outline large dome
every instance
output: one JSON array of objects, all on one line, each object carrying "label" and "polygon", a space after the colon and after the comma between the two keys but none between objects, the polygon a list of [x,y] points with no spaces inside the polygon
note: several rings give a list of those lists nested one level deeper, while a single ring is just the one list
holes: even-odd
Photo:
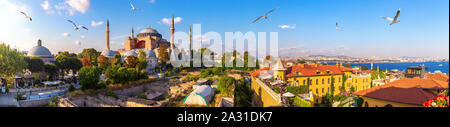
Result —
[{"label": "large dome", "polygon": [[158,31],[150,27],[147,28],[143,30],[137,35],[138,37],[153,36],[162,37],[161,33],[160,35]]},{"label": "large dome", "polygon": [[41,45],[41,40],[38,40],[38,45],[29,50],[29,51],[27,55],[30,56],[35,56],[45,58],[53,58],[52,54],[51,53],[48,48],[45,47]]}]

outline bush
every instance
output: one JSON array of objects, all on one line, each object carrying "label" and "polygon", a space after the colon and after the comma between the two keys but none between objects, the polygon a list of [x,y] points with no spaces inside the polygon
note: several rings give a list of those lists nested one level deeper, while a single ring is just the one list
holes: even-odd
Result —
[{"label": "bush", "polygon": [[106,96],[115,97],[113,98],[118,98],[118,97],[114,92],[113,90],[109,89],[106,91]]},{"label": "bush", "polygon": [[312,107],[311,103],[307,101],[302,99],[302,98],[295,96],[297,97],[293,98],[293,100],[294,104],[295,104],[300,107]]},{"label": "bush", "polygon": [[68,89],[69,92],[71,92],[75,91],[75,87],[72,85],[70,85]]},{"label": "bush", "polygon": [[295,94],[302,94],[309,93],[309,86],[307,85],[303,85],[299,86],[287,86],[286,88],[287,92],[289,92]]},{"label": "bush", "polygon": [[[130,68],[122,67],[118,65],[114,65],[110,67],[105,71],[105,75],[111,83],[127,83],[131,81],[135,81],[145,77],[142,75],[142,71],[140,75],[135,68]],[[146,74],[145,75],[146,77]]]},{"label": "bush", "polygon": [[233,94],[234,85],[235,81],[234,78],[226,76],[221,76],[219,79],[219,83],[217,88],[223,95],[230,96]]},{"label": "bush", "polygon": [[17,93],[15,97],[15,99],[19,101],[20,100],[26,100],[27,98],[25,94],[26,93]]},{"label": "bush", "polygon": [[145,93],[142,93],[137,96],[139,99],[145,99],[146,101],[147,97]]},{"label": "bush", "polygon": [[234,100],[236,108],[237,107],[250,107],[251,105],[252,98],[253,92],[250,87],[250,84],[245,84],[245,83],[242,78],[236,86],[235,91],[235,96]]},{"label": "bush", "polygon": [[51,97],[49,101],[49,104],[46,106],[51,107],[57,107],[58,105],[58,101],[56,97]]},{"label": "bush", "polygon": [[102,86],[98,86],[99,84],[99,76],[101,75],[101,71],[98,67],[92,66],[88,66],[81,68],[81,70],[79,72],[79,77],[81,88],[82,90],[91,89],[96,89],[103,88]]}]

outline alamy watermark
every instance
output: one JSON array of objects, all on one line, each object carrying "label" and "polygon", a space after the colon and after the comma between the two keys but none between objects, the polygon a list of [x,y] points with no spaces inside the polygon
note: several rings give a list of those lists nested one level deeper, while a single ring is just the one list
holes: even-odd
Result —
[{"label": "alamy watermark", "polygon": [[[177,48],[170,53],[170,63],[175,67],[183,66],[186,67],[191,67],[191,60],[194,67],[216,67],[233,67],[233,60],[236,59],[235,67],[252,67],[256,67],[256,61],[260,58],[264,58],[267,56],[271,56],[271,58],[278,58],[278,32],[248,32],[244,33],[240,32],[225,32],[225,36],[223,39],[222,35],[217,32],[207,32],[203,35],[201,29],[201,24],[194,24],[191,35],[191,45],[193,52],[189,52],[189,33],[183,32],[174,32],[174,44]],[[247,51],[248,55],[247,66],[244,65],[244,60]],[[202,52],[198,49],[203,49],[207,49]],[[236,57],[232,52],[236,51]],[[192,59],[190,58],[192,53]]]}]

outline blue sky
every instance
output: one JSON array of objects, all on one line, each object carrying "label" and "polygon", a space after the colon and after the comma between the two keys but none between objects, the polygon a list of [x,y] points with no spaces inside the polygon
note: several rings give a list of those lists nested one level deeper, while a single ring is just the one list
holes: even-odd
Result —
[{"label": "blue sky", "polygon": [[[279,41],[280,55],[284,56],[323,55],[346,55],[360,57],[370,57],[423,56],[449,58],[449,0],[443,0],[153,0],[135,0],[133,5],[145,11],[132,13],[127,0],[48,0],[49,8],[44,7],[46,0],[0,0],[0,28],[0,40],[22,50],[27,50],[34,46],[38,38],[42,39],[45,45],[54,53],[61,51],[79,52],[85,48],[95,48],[102,51],[105,47],[105,21],[110,18],[111,26],[112,49],[121,49],[126,36],[130,34],[130,29],[133,25],[137,32],[149,26],[159,31],[165,38],[169,39],[169,25],[163,23],[161,19],[171,17],[172,13],[183,19],[176,26],[176,31],[188,31],[189,24],[202,24],[202,32],[214,31],[224,35],[225,32],[279,32]],[[390,27],[388,25],[388,21],[382,19],[381,16],[394,17],[399,7],[403,11],[399,18],[401,22]],[[270,15],[268,20],[263,20],[253,25],[249,25],[254,19],[275,7],[281,7]],[[65,19],[70,19],[78,23],[89,27],[90,31],[74,31],[72,27]],[[33,18],[33,22],[25,21],[19,11],[27,11]],[[344,31],[335,31],[335,22],[339,22]],[[291,29],[282,29],[279,25],[291,25],[296,27]],[[90,25],[92,21],[104,23],[96,27]],[[69,33],[70,37],[64,37],[62,33]],[[75,41],[79,41],[82,45],[77,45]],[[3,19],[8,16],[10,20]]]}]

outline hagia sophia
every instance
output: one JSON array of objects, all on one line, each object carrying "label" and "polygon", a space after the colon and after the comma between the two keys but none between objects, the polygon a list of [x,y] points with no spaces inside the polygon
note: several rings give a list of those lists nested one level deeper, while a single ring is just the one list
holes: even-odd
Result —
[{"label": "hagia sophia", "polygon": [[[165,39],[163,39],[161,34],[156,30],[150,27],[143,30],[135,37],[133,27],[131,30],[131,35],[126,38],[125,43],[123,48],[116,51],[111,50],[110,47],[109,32],[110,34],[109,27],[109,20],[107,21],[106,28],[106,49],[100,54],[108,58],[113,58],[115,54],[119,53],[122,57],[122,60],[125,60],[129,56],[133,56],[138,57],[138,51],[144,51],[147,55],[147,64],[148,62],[147,70],[150,72],[154,72],[155,68],[160,65],[160,57],[158,53],[158,49],[162,46],[166,47],[169,54],[177,54],[178,58],[180,58],[183,56],[187,56],[187,52],[181,49],[178,49],[174,44],[174,30],[175,32],[174,23],[174,19],[172,15],[172,21],[170,31],[171,29],[171,41],[169,42]],[[191,40],[191,35],[189,39]]]}]

